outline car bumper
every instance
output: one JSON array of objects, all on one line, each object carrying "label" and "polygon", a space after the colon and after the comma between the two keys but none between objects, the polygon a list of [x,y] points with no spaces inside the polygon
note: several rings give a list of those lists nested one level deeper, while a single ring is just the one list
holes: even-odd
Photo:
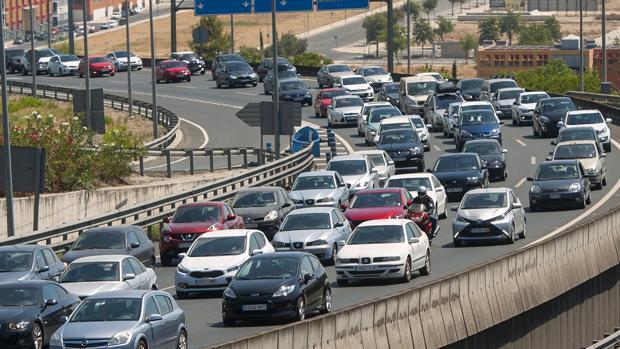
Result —
[{"label": "car bumper", "polygon": [[203,278],[193,277],[188,274],[183,274],[177,271],[175,273],[175,289],[177,292],[199,292],[222,291],[226,288],[234,276],[235,272],[217,277],[213,278]]},{"label": "car bumper", "polygon": [[497,166],[491,165],[493,166],[488,166],[487,169],[490,177],[495,178],[504,178],[505,170],[506,169],[505,165]]},{"label": "car bumper", "polygon": [[396,169],[399,170],[412,169],[416,169],[424,165],[423,155],[408,156],[402,157],[392,156],[394,155],[390,154],[394,163]]},{"label": "car bumper", "polygon": [[[400,278],[404,276],[405,265],[397,261],[396,263],[384,264],[363,265],[347,264],[337,265],[335,267],[338,279],[345,279],[350,280],[361,279],[374,279],[381,278],[383,279]],[[370,270],[364,270],[368,268]]]},{"label": "car bumper", "polygon": [[374,92],[370,90],[362,92],[351,92],[352,95],[356,95],[366,102],[371,101],[374,99]]},{"label": "car bumper", "polygon": [[530,204],[549,206],[572,206],[581,204],[584,200],[584,196],[582,192],[570,192],[548,193],[530,193]]},{"label": "car bumper", "polygon": [[517,114],[520,123],[528,123],[532,122],[533,112],[525,112],[527,113],[523,113]]},{"label": "car bumper", "polygon": [[[296,304],[296,300],[299,296],[296,291],[294,294],[286,297],[282,297],[274,298],[270,296],[265,296],[249,297],[239,296],[235,299],[231,299],[227,297],[222,300],[222,318],[229,320],[257,320],[261,321],[267,319],[286,319],[295,317],[297,313]],[[256,311],[243,311],[243,305],[257,305],[264,304],[267,309]]]},{"label": "car bumper", "polygon": [[453,230],[453,240],[468,241],[495,240],[501,240],[510,239],[511,221],[502,221],[498,223],[486,223],[478,224],[458,221],[454,221],[452,226]]},{"label": "car bumper", "polygon": [[549,122],[540,122],[540,127],[543,132],[548,133],[556,134],[558,133],[560,128],[559,128],[557,124],[559,122],[551,121]]},{"label": "car bumper", "polygon": [[356,125],[357,123],[357,116],[353,117],[347,117],[343,116],[341,117],[336,118],[332,117],[331,119],[331,123],[334,125]]},{"label": "car bumper", "polygon": [[595,173],[597,174],[587,174],[586,176],[589,180],[591,184],[598,184],[602,182],[602,176],[600,172]]},{"label": "car bumper", "polygon": [[11,331],[4,329],[0,331],[0,348],[7,349],[15,349],[30,348],[32,340],[31,333],[31,329],[29,325],[28,328],[23,330]]},{"label": "car bumper", "polygon": [[512,110],[510,109],[499,109],[498,112],[498,117],[503,118],[508,118],[512,116]]},{"label": "car bumper", "polygon": [[229,81],[231,85],[244,86],[248,84],[253,84],[251,85],[257,84],[257,78],[239,78],[237,79],[231,79],[227,80]]}]

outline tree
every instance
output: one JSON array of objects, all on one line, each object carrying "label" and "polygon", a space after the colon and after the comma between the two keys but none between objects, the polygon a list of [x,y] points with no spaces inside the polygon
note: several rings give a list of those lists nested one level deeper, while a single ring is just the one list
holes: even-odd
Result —
[{"label": "tree", "polygon": [[520,29],[519,34],[519,45],[552,45],[553,43],[552,35],[548,28],[543,24],[531,24]]},{"label": "tree", "polygon": [[433,30],[429,22],[421,19],[418,19],[414,24],[413,32],[413,36],[415,44],[422,47],[422,54],[424,51],[424,44],[427,42],[432,42],[434,35]]},{"label": "tree", "polygon": [[417,20],[420,16],[423,10],[422,6],[418,1],[414,0],[409,0],[409,12],[413,21]]},{"label": "tree", "polygon": [[312,52],[305,52],[305,53],[295,56],[292,61],[293,64],[301,66],[316,67],[320,67],[324,65],[333,63],[333,61],[325,56],[324,55]]},{"label": "tree", "polygon": [[479,24],[479,42],[481,43],[487,40],[491,40],[495,41],[499,39],[499,34],[500,30],[498,20],[492,17],[482,20]]},{"label": "tree", "polygon": [[[398,52],[406,49],[406,30],[400,23],[395,23],[394,26],[393,46],[394,52],[396,56],[397,62],[399,56]],[[379,37],[379,41],[383,42],[387,42],[387,29],[385,29],[380,32]]]},{"label": "tree", "polygon": [[456,60],[454,61],[453,62],[451,74],[451,78],[454,80],[457,80],[458,75],[457,72],[457,67]]},{"label": "tree", "polygon": [[200,52],[205,60],[212,61],[219,52],[225,52],[229,50],[231,45],[231,40],[230,35],[226,34],[224,30],[224,24],[218,17],[212,16],[205,16],[200,18],[200,20],[196,27],[202,27],[206,29],[208,33],[208,41],[200,47],[200,43],[191,41],[190,45],[195,51]]},{"label": "tree", "polygon": [[387,27],[387,17],[379,13],[377,13],[366,17],[363,21],[362,26],[366,32],[366,43],[376,43],[376,56],[379,57],[379,33]]},{"label": "tree", "polygon": [[548,18],[544,20],[544,25],[549,31],[553,40],[557,41],[561,40],[562,37],[561,26],[559,22],[555,16],[553,16]]},{"label": "tree", "polygon": [[509,45],[512,45],[512,39],[514,34],[520,30],[521,24],[521,15],[511,10],[509,10],[507,14],[500,18],[499,23],[500,30],[502,34],[506,34],[508,38]]},{"label": "tree", "polygon": [[430,22],[430,13],[433,12],[433,14],[435,10],[438,5],[438,0],[424,0],[422,4],[422,5],[424,9],[427,14],[428,19]]},{"label": "tree", "polygon": [[452,22],[448,19],[443,16],[438,16],[437,19],[437,28],[434,30],[435,34],[439,36],[441,41],[443,41],[443,37],[444,35],[454,31],[454,26]]},{"label": "tree", "polygon": [[465,36],[461,38],[460,43],[461,48],[465,51],[466,57],[465,56],[466,63],[465,61],[466,65],[468,62],[469,52],[470,50],[474,50],[474,51],[478,49],[478,41],[474,35],[472,34],[466,34]]},{"label": "tree", "polygon": [[[280,56],[289,57],[293,57],[301,54],[305,52],[307,48],[308,44],[306,39],[301,39],[297,37],[294,33],[290,32],[282,35],[278,40],[278,50],[277,54]],[[272,57],[272,47],[268,46],[263,52],[265,57]]]},{"label": "tree", "polygon": [[[559,94],[563,94],[568,91],[579,89],[579,75],[569,67],[560,59],[550,59],[546,65],[518,72],[515,75],[515,80],[521,87],[532,90],[543,90],[549,93]],[[600,80],[596,71],[591,70],[587,70],[584,75],[584,85],[586,92],[598,92],[600,88]]]},{"label": "tree", "polygon": [[260,29],[259,34],[259,47],[261,52],[264,52],[264,41],[263,36],[262,29]]},{"label": "tree", "polygon": [[255,47],[241,46],[239,50],[239,54],[247,61],[250,63],[260,63],[262,59],[263,53],[260,49]]}]

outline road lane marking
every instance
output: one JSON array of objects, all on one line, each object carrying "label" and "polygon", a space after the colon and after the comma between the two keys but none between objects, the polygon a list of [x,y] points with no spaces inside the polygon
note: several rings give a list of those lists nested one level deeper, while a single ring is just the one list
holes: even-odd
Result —
[{"label": "road lane marking", "polygon": [[170,290],[175,288],[175,286],[173,285],[171,286],[169,286],[164,288],[158,289],[161,291],[165,291]]},{"label": "road lane marking", "polygon": [[255,93],[240,92],[236,92],[237,94],[249,96],[255,97],[258,95]]},{"label": "road lane marking", "polygon": [[440,151],[442,150],[438,145],[434,144],[433,145],[433,146],[436,151]]},{"label": "road lane marking", "polygon": [[536,163],[536,158],[537,157],[533,156],[531,158],[531,165],[535,165]]},{"label": "road lane marking", "polygon": [[[179,118],[180,122],[184,122],[189,124],[197,128],[202,134],[204,141],[199,148],[200,149],[201,149],[205,148],[209,141],[209,137],[207,131],[201,126],[196,123],[189,120],[183,118]],[[163,163],[165,164],[153,166],[144,169],[146,170],[150,170],[167,166],[167,164]],[[170,165],[172,165],[178,163],[187,159],[189,157],[184,157],[177,160],[171,162]]]},{"label": "road lane marking", "polygon": [[522,146],[524,147],[528,147],[527,146],[524,142],[519,139],[516,139],[516,142]]},{"label": "road lane marking", "polygon": [[518,187],[522,186],[527,179],[528,178],[523,178],[519,180],[515,186],[515,188],[519,188]]},{"label": "road lane marking", "polygon": [[191,89],[198,89],[197,87],[191,86],[177,86],[178,88]]}]

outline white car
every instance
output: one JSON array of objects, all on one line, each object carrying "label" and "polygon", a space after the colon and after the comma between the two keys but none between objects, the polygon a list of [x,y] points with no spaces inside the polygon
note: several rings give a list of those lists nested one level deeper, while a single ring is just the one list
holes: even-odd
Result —
[{"label": "white car", "polygon": [[423,118],[419,115],[406,115],[411,121],[414,125],[419,137],[421,142],[424,146],[425,150],[430,150],[430,134],[429,129],[433,126],[429,124],[425,124]]},{"label": "white car", "polygon": [[48,63],[48,73],[50,76],[59,75],[74,75],[78,73],[79,64],[80,60],[77,56],[69,54],[67,55],[58,55],[51,58]]},{"label": "white car", "polygon": [[387,180],[395,174],[395,166],[394,162],[391,158],[388,153],[383,150],[367,150],[363,151],[358,151],[353,154],[366,155],[378,171],[379,177],[379,186],[383,186]]},{"label": "white car", "polygon": [[422,73],[418,73],[413,76],[420,77],[430,77],[434,78],[437,82],[444,82],[446,81],[440,73],[434,72],[426,72]]},{"label": "white car", "polygon": [[590,179],[590,184],[594,186],[598,189],[602,189],[603,186],[607,185],[607,173],[606,154],[602,150],[598,142],[591,140],[578,140],[574,141],[564,141],[557,144],[553,152],[549,154],[553,156],[545,160],[555,160],[578,159],[583,167],[586,177]]},{"label": "white car", "polygon": [[605,119],[599,110],[578,110],[574,111],[569,111],[562,121],[558,122],[558,126],[561,128],[584,126],[591,126],[597,133],[599,142],[603,145],[604,150],[607,152],[611,152],[611,136],[609,127],[606,125],[611,123],[613,119],[607,118]]},{"label": "white car", "polygon": [[329,171],[334,171],[340,174],[347,185],[349,189],[349,195],[352,196],[357,192],[362,190],[375,188],[379,187],[379,175],[377,170],[369,159],[367,155],[347,155],[334,157],[327,165],[326,170]]},{"label": "white car", "polygon": [[349,189],[339,173],[332,171],[314,171],[301,173],[296,179],[288,195],[295,205],[296,208],[315,206],[331,207],[340,208],[342,204],[348,204],[349,200]]},{"label": "white car", "polygon": [[404,219],[384,219],[364,222],[356,228],[347,241],[341,241],[336,261],[337,282],[339,286],[346,286],[351,280],[400,279],[404,282],[410,282],[413,271],[419,271],[421,275],[429,275],[431,266],[431,251],[429,241],[425,234],[412,221]]},{"label": "white car", "polygon": [[355,124],[360,116],[364,102],[359,96],[351,95],[345,95],[341,96],[337,96],[332,99],[332,103],[328,107],[327,113],[328,125],[330,128],[338,125],[346,125]]},{"label": "white car", "polygon": [[367,118],[373,108],[382,107],[391,107],[392,105],[391,103],[384,101],[378,102],[368,102],[364,103],[361,114],[358,118],[357,124],[358,134],[362,138],[366,132],[367,122]]},{"label": "white car", "polygon": [[463,112],[467,111],[474,110],[489,110],[493,111],[497,116],[499,113],[491,103],[487,101],[473,101],[469,102],[461,102],[457,110],[457,119]]},{"label": "white car", "polygon": [[357,75],[346,75],[342,76],[339,76],[334,84],[334,87],[340,87],[345,89],[345,90],[353,95],[357,95],[365,101],[372,101],[374,98],[374,91],[367,80],[363,76]]},{"label": "white car", "polygon": [[132,256],[122,255],[102,255],[100,256],[91,256],[76,259],[69,265],[60,277],[59,281],[66,290],[82,299],[97,293],[112,291],[138,289],[146,290],[157,289],[157,277],[153,268],[146,268],[142,263]]},{"label": "white car", "polygon": [[507,118],[512,116],[512,107],[514,103],[521,93],[525,92],[525,90],[517,87],[518,88],[503,88],[498,90],[492,98],[491,102],[498,113],[496,114],[501,118]]},{"label": "white car", "polygon": [[273,247],[263,233],[257,230],[243,229],[230,229],[203,234],[193,242],[187,253],[178,254],[181,259],[175,273],[175,286],[177,298],[186,298],[190,292],[205,292],[226,289],[230,281],[235,275],[242,264],[252,256],[256,254],[275,252]]},{"label": "white car", "polygon": [[384,67],[376,66],[369,66],[367,67],[362,67],[356,70],[357,74],[366,78],[369,83],[373,88],[374,92],[377,93],[380,91],[383,84],[393,82],[393,79],[390,73],[385,71]]},{"label": "white car", "polygon": [[440,218],[446,217],[447,206],[446,208],[447,195],[445,189],[438,179],[432,173],[413,173],[409,174],[404,174],[392,176],[385,185],[386,188],[391,187],[402,187],[409,191],[413,198],[418,196],[417,192],[420,186],[425,186],[427,189],[427,195],[433,199],[435,207],[435,211]]},{"label": "white car", "polygon": [[532,92],[522,92],[519,96],[515,101],[512,106],[512,124],[518,126],[519,126],[523,123],[531,123],[532,121],[533,113],[538,101],[542,99],[549,98],[549,96],[546,92],[542,91],[536,91]]}]

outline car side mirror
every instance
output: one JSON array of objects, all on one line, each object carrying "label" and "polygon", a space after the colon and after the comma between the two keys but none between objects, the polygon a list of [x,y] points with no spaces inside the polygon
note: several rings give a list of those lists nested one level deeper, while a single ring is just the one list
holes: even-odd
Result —
[{"label": "car side mirror", "polygon": [[550,144],[555,146],[555,145],[558,143],[554,140],[550,142]]},{"label": "car side mirror", "polygon": [[286,208],[291,207],[291,203],[287,202],[283,204],[282,207],[282,208]]},{"label": "car side mirror", "polygon": [[552,151],[547,154],[553,156],[554,152]]},{"label": "car side mirror", "polygon": [[334,228],[336,228],[343,227],[344,225],[344,223],[342,222],[337,222],[334,224]]},{"label": "car side mirror", "polygon": [[388,165],[391,166],[395,164],[393,160],[389,160],[391,161],[388,161]]},{"label": "car side mirror", "polygon": [[411,238],[410,240],[409,238],[409,243],[411,244],[418,243],[420,241],[419,238]]},{"label": "car side mirror", "polygon": [[427,174],[428,173],[432,173],[432,169],[426,169]]},{"label": "car side mirror", "polygon": [[64,251],[67,252],[71,250],[72,245],[67,245],[64,247]]},{"label": "car side mirror", "polygon": [[69,321],[69,317],[67,316],[63,316],[61,317],[60,318],[60,322],[63,323],[63,324],[68,322]]},{"label": "car side mirror", "polygon": [[498,117],[499,116],[501,115],[500,112],[500,111],[496,111],[495,113]]},{"label": "car side mirror", "polygon": [[345,211],[348,207],[346,203],[342,203],[340,206],[340,210],[343,211]]},{"label": "car side mirror", "polygon": [[371,173],[374,174],[378,174],[378,169],[374,168],[372,170],[371,168]]},{"label": "car side mirror", "polygon": [[289,185],[287,185],[285,188],[285,190],[289,191],[293,188]]},{"label": "car side mirror", "polygon": [[314,278],[312,274],[305,274],[303,278],[304,283],[308,283]]},{"label": "car side mirror", "polygon": [[550,161],[553,159],[551,158],[553,157],[549,156],[545,158],[546,161]]},{"label": "car side mirror", "polygon": [[147,323],[160,321],[164,319],[163,318],[162,315],[158,314],[152,314],[148,316],[146,320]]},{"label": "car side mirror", "polygon": [[347,184],[345,183],[341,183],[337,186],[341,188],[346,187],[348,188]]},{"label": "car side mirror", "polygon": [[504,154],[508,153],[508,150],[506,149],[502,149],[501,153],[502,152]]},{"label": "car side mirror", "polygon": [[123,277],[123,281],[126,281],[135,279],[135,274],[131,273],[127,273],[129,274],[124,274]]},{"label": "car side mirror", "polygon": [[410,199],[408,200],[407,200],[406,204],[407,206],[411,206],[413,203],[414,202]]},{"label": "car side mirror", "polygon": [[236,214],[229,214],[227,217],[227,221],[231,221],[236,219],[237,218]]},{"label": "car side mirror", "polygon": [[425,125],[428,130],[429,128],[429,130],[433,128],[434,127],[430,124],[427,124]]},{"label": "car side mirror", "polygon": [[487,167],[487,163],[484,161],[481,162],[481,167],[482,169],[486,169]]},{"label": "car side mirror", "polygon": [[251,252],[251,256],[258,255],[263,253],[263,251],[259,249],[255,249]]},{"label": "car side mirror", "polygon": [[454,212],[457,212],[458,210],[458,206],[453,206],[449,208],[451,209],[450,210]]},{"label": "car side mirror", "polygon": [[47,299],[45,300],[45,304],[46,308],[48,306],[53,306],[59,303],[58,302],[56,299]]},{"label": "car side mirror", "polygon": [[182,259],[186,257],[187,255],[187,253],[185,252],[181,252],[183,253],[180,253],[176,256],[180,259]]},{"label": "car side mirror", "polygon": [[140,247],[140,243],[138,242],[134,242],[130,244],[130,247],[133,249]]},{"label": "car side mirror", "polygon": [[504,124],[504,121],[500,121],[499,124],[502,125]]},{"label": "car side mirror", "polygon": [[563,121],[559,121],[557,124],[557,126],[561,128],[565,126],[564,122]]},{"label": "car side mirror", "polygon": [[341,248],[345,246],[346,245],[346,241],[344,240],[339,240],[338,242],[338,246]]},{"label": "car side mirror", "polygon": [[527,177],[526,180],[531,182],[532,180],[533,182],[533,178],[531,177]]},{"label": "car side mirror", "polygon": [[601,158],[605,158],[608,156],[604,153],[603,153],[601,154],[600,155]]},{"label": "car side mirror", "polygon": [[163,223],[167,224],[171,223],[170,217],[167,217],[163,218]]},{"label": "car side mirror", "polygon": [[342,86],[340,84],[336,83],[334,83],[333,86],[335,88],[339,88]]},{"label": "car side mirror", "polygon": [[37,270],[37,274],[38,273],[48,272],[50,270],[49,266],[44,266],[40,268]]},{"label": "car side mirror", "polygon": [[520,104],[516,101],[512,104],[514,105],[518,105]]},{"label": "car side mirror", "polygon": [[522,208],[522,204],[520,203],[515,203],[511,206],[513,206],[513,208],[518,209],[518,208]]},{"label": "car side mirror", "polygon": [[606,117],[605,122],[609,124],[610,123],[612,123],[612,119],[611,118],[607,118]]}]

